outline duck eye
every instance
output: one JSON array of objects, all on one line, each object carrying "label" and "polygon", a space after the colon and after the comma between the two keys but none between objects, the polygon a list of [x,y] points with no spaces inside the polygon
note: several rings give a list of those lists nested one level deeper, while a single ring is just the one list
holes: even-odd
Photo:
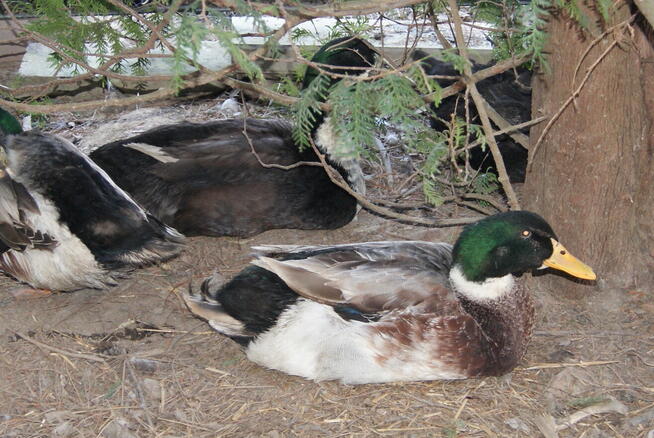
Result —
[{"label": "duck eye", "polygon": [[530,237],[532,233],[531,232],[527,230],[523,230],[521,234],[522,234],[522,237],[527,238],[529,238]]}]

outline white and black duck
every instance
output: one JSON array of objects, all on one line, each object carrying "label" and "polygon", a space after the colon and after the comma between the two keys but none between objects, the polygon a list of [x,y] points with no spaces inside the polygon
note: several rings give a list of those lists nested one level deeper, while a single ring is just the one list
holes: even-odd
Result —
[{"label": "white and black duck", "polygon": [[[334,229],[349,223],[358,211],[356,199],[331,181],[322,167],[304,165],[293,167],[298,162],[320,162],[311,147],[300,151],[292,136],[292,125],[284,121],[247,118],[199,123],[187,122],[159,127],[136,136],[104,145],[89,155],[115,182],[155,216],[187,235],[234,236],[249,236],[271,229]],[[337,169],[354,190],[363,194],[365,189],[363,174],[356,159],[337,155],[338,144],[328,119],[323,120],[323,114],[317,114],[313,127],[313,137],[317,146],[326,154],[328,162]],[[317,62],[341,66],[368,67],[374,62],[375,54],[363,41],[355,38],[344,38],[327,43],[312,59]],[[304,82],[309,82],[318,73],[310,69]],[[362,71],[332,69],[341,73],[358,74]],[[279,165],[292,167],[280,170]]]},{"label": "white and black duck", "polygon": [[252,264],[225,284],[219,274],[205,280],[198,295],[188,294],[185,298],[191,312],[209,321],[213,328],[241,343],[250,359],[264,366],[315,380],[335,380],[355,384],[397,381],[465,378],[502,375],[512,370],[524,354],[531,335],[534,313],[530,294],[518,277],[527,271],[549,267],[583,279],[595,280],[593,270],[575,258],[560,244],[548,223],[538,215],[523,210],[491,216],[465,228],[454,245],[418,241],[376,242],[327,246],[255,246],[256,256]]},{"label": "white and black duck", "polygon": [[168,259],[178,254],[183,247],[184,237],[175,230],[163,224],[138,205],[96,165],[66,140],[57,136],[34,132],[20,133],[20,127],[10,114],[0,108],[0,124],[4,133],[0,138],[3,155],[0,167],[0,270],[19,280],[38,288],[67,291],[85,288],[102,288],[115,283],[115,270],[135,267]]}]

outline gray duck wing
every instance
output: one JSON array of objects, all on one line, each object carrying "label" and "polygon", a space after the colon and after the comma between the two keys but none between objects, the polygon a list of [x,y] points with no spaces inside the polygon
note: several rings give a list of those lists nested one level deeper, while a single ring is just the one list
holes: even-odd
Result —
[{"label": "gray duck wing", "polygon": [[408,241],[404,242],[374,242],[328,246],[262,246],[254,247],[256,258],[252,263],[276,274],[292,289],[301,296],[329,305],[348,305],[364,312],[373,313],[405,308],[432,301],[435,295],[441,297],[448,294],[448,275],[451,262],[451,244]]}]

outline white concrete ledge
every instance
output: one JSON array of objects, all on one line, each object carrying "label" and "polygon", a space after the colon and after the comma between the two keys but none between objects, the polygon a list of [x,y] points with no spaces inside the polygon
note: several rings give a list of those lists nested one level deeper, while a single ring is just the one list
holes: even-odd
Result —
[{"label": "white concrete ledge", "polygon": [[[403,52],[406,45],[412,46],[415,40],[417,47],[431,52],[442,48],[429,24],[423,27],[408,26],[413,22],[407,20],[385,21],[383,28],[383,47],[390,54]],[[27,47],[18,71],[20,75],[34,77],[70,77],[86,71],[69,67],[56,71],[48,59],[52,50],[38,43],[30,43]],[[218,70],[231,64],[232,60],[227,50],[216,40],[207,40],[202,43],[197,60],[200,64],[211,70]],[[337,24],[334,18],[319,18],[300,24],[298,28],[309,30],[315,37],[306,36],[298,39],[297,44],[315,46],[319,45],[330,36],[331,29]],[[490,51],[492,47],[485,32],[469,27],[465,27],[469,46],[474,51]],[[150,58],[150,65],[146,70],[148,75],[170,75],[173,71],[173,60],[169,58]],[[232,22],[235,29],[242,34],[264,32],[251,17],[233,17]],[[278,29],[285,20],[272,17],[262,17],[268,30]],[[245,44],[255,46],[263,44],[264,37],[246,37],[242,39]],[[291,70],[287,63],[276,62],[272,71],[279,73]],[[291,43],[290,32],[279,41],[282,48],[289,48]],[[89,65],[95,68],[101,64],[102,59],[91,55],[88,60]],[[449,26],[442,25],[440,29],[446,38],[453,41]],[[375,46],[382,47],[379,33],[368,39]],[[170,53],[166,50],[156,49],[149,53],[161,54]],[[188,74],[194,70],[191,66],[185,65],[183,71]],[[98,51],[90,44],[86,51],[93,53]],[[130,74],[128,65],[125,74]],[[377,21],[370,19],[370,25]],[[407,29],[411,29],[410,33],[407,37]]]}]

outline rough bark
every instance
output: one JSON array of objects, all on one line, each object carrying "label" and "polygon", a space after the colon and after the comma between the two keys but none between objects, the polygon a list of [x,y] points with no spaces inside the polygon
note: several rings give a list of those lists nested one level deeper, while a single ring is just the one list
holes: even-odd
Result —
[{"label": "rough bark", "polygon": [[[593,36],[583,32],[568,17],[558,16],[550,21],[549,62],[551,71],[540,76],[534,83],[534,115],[554,114],[569,97],[587,71],[615,41],[619,41],[599,62],[573,104],[568,106],[545,136],[533,159],[533,164],[525,185],[525,208],[541,213],[552,225],[564,245],[574,254],[592,266],[598,275],[597,287],[645,288],[649,290],[654,282],[654,53],[649,24],[637,19],[628,27],[622,26],[609,33],[585,55],[573,84],[575,70],[583,55],[602,31],[598,27]],[[585,285],[576,285],[568,280],[551,275],[539,280],[539,285],[571,297],[585,296],[593,292]],[[620,1],[606,29],[628,19],[635,10],[631,4]],[[540,137],[543,126],[531,129],[532,143]],[[586,10],[588,14],[600,20],[592,10]]]}]

